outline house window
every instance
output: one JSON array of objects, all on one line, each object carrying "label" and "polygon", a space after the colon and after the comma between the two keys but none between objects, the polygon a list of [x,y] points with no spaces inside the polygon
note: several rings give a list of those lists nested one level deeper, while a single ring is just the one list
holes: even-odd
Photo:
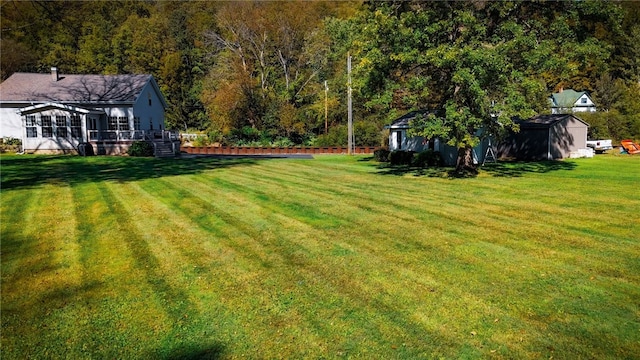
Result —
[{"label": "house window", "polygon": [[65,127],[56,127],[56,137],[62,138],[66,138],[68,135],[67,128]]},{"label": "house window", "polygon": [[141,130],[141,122],[139,117],[134,117],[134,130]]},{"label": "house window", "polygon": [[117,130],[118,128],[118,118],[116,117],[108,117],[108,130]]},{"label": "house window", "polygon": [[581,98],[581,104],[587,104],[587,99],[588,98],[585,97]]},{"label": "house window", "polygon": [[148,93],[148,102],[149,106],[152,106],[152,98],[150,93]]},{"label": "house window", "polygon": [[87,124],[88,129],[91,130],[97,130],[97,119],[93,118],[89,118]]},{"label": "house window", "polygon": [[26,116],[26,122],[25,120],[26,130],[26,136],[29,138],[36,138],[37,136],[37,130],[36,117],[33,115],[28,115],[30,116]]},{"label": "house window", "polygon": [[73,115],[70,117],[71,131],[71,136],[74,138],[82,138],[82,126],[81,117],[78,115]]},{"label": "house window", "polygon": [[396,134],[396,139],[397,149],[401,150],[402,148],[402,133],[401,131],[397,131]]},{"label": "house window", "polygon": [[56,127],[66,127],[66,117],[64,116],[56,116]]},{"label": "house window", "polygon": [[56,116],[55,120],[56,132],[56,137],[65,138],[68,136],[67,125],[66,117],[64,116]]},{"label": "house window", "polygon": [[51,116],[41,116],[42,132],[42,137],[50,138],[53,137],[53,131],[52,120]]},{"label": "house window", "polygon": [[129,130],[129,122],[127,117],[118,117],[118,130]]}]

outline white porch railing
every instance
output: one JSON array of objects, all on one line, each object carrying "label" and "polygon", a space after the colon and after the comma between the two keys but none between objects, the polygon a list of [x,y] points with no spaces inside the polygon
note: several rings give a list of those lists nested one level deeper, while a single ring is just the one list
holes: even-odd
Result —
[{"label": "white porch railing", "polygon": [[89,130],[89,141],[125,141],[148,140],[154,141],[155,140],[160,140],[179,141],[179,136],[178,132],[163,130]]}]

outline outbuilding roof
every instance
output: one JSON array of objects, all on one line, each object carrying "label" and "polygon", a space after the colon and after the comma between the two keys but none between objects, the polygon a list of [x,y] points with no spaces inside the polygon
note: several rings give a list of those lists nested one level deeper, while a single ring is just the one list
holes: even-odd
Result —
[{"label": "outbuilding roof", "polygon": [[395,120],[389,125],[385,126],[385,128],[392,129],[408,129],[410,126],[410,121],[414,119],[419,115],[424,116],[434,113],[433,111],[427,110],[416,110],[408,113],[402,116]]},{"label": "outbuilding roof", "polygon": [[23,73],[15,73],[0,84],[0,101],[16,102],[21,101],[44,102],[89,103],[119,102],[134,103],[146,84],[153,78],[149,74],[130,75],[63,75],[52,77],[52,74]]},{"label": "outbuilding roof", "polygon": [[537,115],[533,117],[524,120],[520,119],[513,121],[518,124],[522,130],[527,128],[531,129],[536,128],[549,128],[562,121],[572,118],[588,126],[590,125],[581,119],[572,114],[549,114],[545,115]]}]

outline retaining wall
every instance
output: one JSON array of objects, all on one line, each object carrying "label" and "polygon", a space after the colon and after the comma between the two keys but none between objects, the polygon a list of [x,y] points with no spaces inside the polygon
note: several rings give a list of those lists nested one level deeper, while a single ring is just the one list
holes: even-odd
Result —
[{"label": "retaining wall", "polygon": [[[270,147],[246,147],[224,146],[194,147],[186,147],[184,146],[180,148],[181,152],[192,154],[204,154],[227,155],[265,155],[288,154],[348,154],[348,147],[288,147],[284,148]],[[372,154],[379,147],[355,147],[353,154]]]}]

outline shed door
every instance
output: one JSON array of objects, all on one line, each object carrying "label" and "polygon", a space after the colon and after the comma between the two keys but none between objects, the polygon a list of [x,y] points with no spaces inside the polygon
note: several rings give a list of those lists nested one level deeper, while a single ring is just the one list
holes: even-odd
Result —
[{"label": "shed door", "polygon": [[396,145],[398,150],[402,150],[402,131],[396,131]]}]

